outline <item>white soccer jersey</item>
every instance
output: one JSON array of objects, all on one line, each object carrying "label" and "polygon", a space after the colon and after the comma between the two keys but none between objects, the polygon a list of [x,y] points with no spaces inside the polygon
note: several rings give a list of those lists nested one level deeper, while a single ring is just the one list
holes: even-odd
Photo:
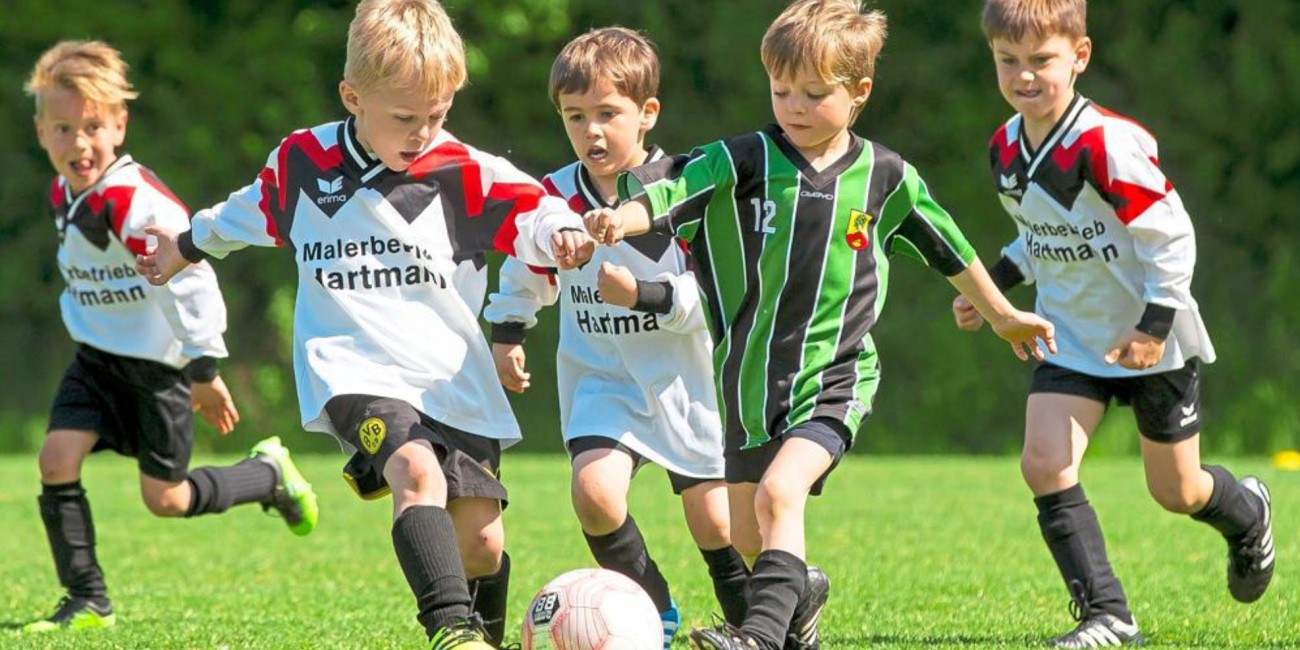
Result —
[{"label": "white soccer jersey", "polygon": [[[561,321],[556,369],[564,440],[593,435],[615,439],[650,460],[678,474],[700,478],[720,478],[723,474],[723,440],[711,367],[711,345],[694,274],[688,270],[685,250],[673,238],[655,232],[627,239],[615,246],[598,248],[590,263],[578,269],[558,271],[558,287],[554,275],[509,258],[501,269],[499,293],[492,294],[483,316],[492,323],[514,322],[533,327],[539,308],[561,302]],[[639,279],[671,282],[673,303],[668,314],[642,312],[603,303],[597,289],[598,272],[602,261],[627,267]],[[582,212],[606,205],[577,161],[543,178],[543,184],[552,195],[564,198],[573,210]],[[649,159],[663,155],[656,148]]]},{"label": "white soccer jersey", "polygon": [[192,266],[161,287],[153,287],[135,272],[135,255],[145,253],[146,239],[144,228],[153,224],[181,230],[189,226],[188,210],[151,171],[124,155],[114,162],[97,182],[75,197],[63,175],[54,180],[49,198],[60,243],[56,260],[67,285],[60,299],[62,318],[73,340],[113,354],[155,361],[180,369],[198,357],[224,358],[228,354],[222,337],[226,327],[226,311],[213,269],[205,263]]},{"label": "white soccer jersey", "polygon": [[289,247],[295,256],[299,277],[294,326],[294,363],[302,420],[306,429],[335,433],[323,406],[331,397],[344,394],[366,394],[404,400],[428,416],[459,429],[512,444],[521,434],[497,378],[491,355],[476,319],[486,285],[484,252],[495,248],[534,264],[554,265],[550,237],[562,228],[582,228],[581,220],[561,200],[547,196],[541,185],[503,159],[475,150],[443,130],[406,172],[391,171],[360,144],[351,118],[292,133],[271,154],[258,179],[223,203],[194,215],[192,245],[218,258],[249,245]]},{"label": "white soccer jersey", "polygon": [[[1214,351],[1190,289],[1196,255],[1193,225],[1177,193],[1158,166],[1157,144],[1152,135],[1136,123],[1077,96],[1036,152],[1029,147],[1017,114],[996,132],[989,147],[993,176],[1002,204],[1017,224],[1020,236],[1003,250],[1029,283],[1037,283],[1037,312],[1055,324],[1059,352],[1048,361],[1088,375],[1114,377],[1156,373],[1181,368],[1187,359],[1197,357],[1207,363],[1214,361]],[[1137,325],[1150,304],[1175,310],[1163,360],[1153,368],[1138,371],[1104,363],[1103,357],[1122,336]]]}]

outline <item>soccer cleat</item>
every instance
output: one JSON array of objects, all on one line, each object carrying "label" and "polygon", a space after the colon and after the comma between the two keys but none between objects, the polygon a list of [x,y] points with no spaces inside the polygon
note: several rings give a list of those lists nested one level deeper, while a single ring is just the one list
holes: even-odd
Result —
[{"label": "soccer cleat", "polygon": [[664,650],[669,650],[673,639],[680,626],[681,620],[680,613],[675,603],[670,601],[670,607],[661,613],[661,618],[663,630],[663,644]]},{"label": "soccer cleat", "polygon": [[1245,477],[1239,483],[1241,487],[1261,500],[1261,521],[1252,534],[1248,533],[1229,541],[1228,587],[1231,594],[1238,602],[1249,603],[1258,600],[1268,588],[1274,572],[1275,553],[1271,522],[1271,495],[1265,484],[1255,477]]},{"label": "soccer cleat", "polygon": [[820,646],[818,627],[820,616],[828,600],[830,587],[829,580],[825,573],[817,567],[809,565],[807,569],[807,581],[805,589],[796,605],[783,648],[785,650],[819,650]]},{"label": "soccer cleat", "polygon": [[100,629],[112,627],[117,621],[107,600],[101,605],[83,597],[65,596],[59,602],[54,613],[49,618],[29,623],[21,628],[21,632],[25,634],[42,633],[63,630],[77,630]]},{"label": "soccer cleat", "polygon": [[316,527],[319,513],[317,497],[310,483],[305,479],[291,459],[289,450],[283,446],[278,437],[270,437],[257,443],[250,452],[249,457],[265,462],[274,469],[276,478],[276,487],[270,500],[262,503],[263,509],[269,513],[272,508],[283,518],[294,535],[303,536],[310,534]]},{"label": "soccer cleat", "polygon": [[760,650],[763,646],[755,640],[745,635],[737,628],[725,624],[710,628],[694,628],[689,635],[690,646],[698,650]]},{"label": "soccer cleat", "polygon": [[1140,646],[1145,642],[1136,622],[1125,623],[1112,614],[1101,613],[1089,616],[1080,621],[1074,630],[1051,640],[1049,646],[1057,648],[1091,648],[1125,646]]},{"label": "soccer cleat", "polygon": [[497,650],[496,646],[489,643],[481,621],[475,614],[469,617],[459,619],[448,626],[438,629],[430,641],[429,650]]}]

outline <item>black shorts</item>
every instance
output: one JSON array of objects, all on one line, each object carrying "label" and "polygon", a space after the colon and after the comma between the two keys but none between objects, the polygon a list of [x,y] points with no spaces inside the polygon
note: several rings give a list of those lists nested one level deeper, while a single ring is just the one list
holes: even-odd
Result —
[{"label": "black shorts", "polygon": [[[590,450],[609,449],[617,450],[626,454],[631,457],[634,463],[634,474],[644,465],[653,462],[615,439],[593,435],[573,438],[566,443],[566,447],[572,460],[582,453]],[[681,495],[683,491],[697,485],[721,479],[721,477],[713,478],[706,478],[692,477],[676,473],[666,469],[672,490],[675,495]]]},{"label": "black shorts", "polygon": [[78,346],[76,355],[62,377],[51,409],[48,430],[65,429],[94,431],[99,437],[92,451],[110,449],[122,455],[137,458],[140,472],[153,478],[174,482],[186,479],[193,445],[193,416],[190,381],[181,370],[157,362],[112,354],[83,344]]},{"label": "black shorts", "polygon": [[1079,396],[1109,405],[1112,398],[1121,405],[1132,405],[1141,435],[1155,442],[1172,443],[1191,437],[1200,431],[1200,364],[1198,359],[1188,359],[1184,368],[1165,372],[1131,377],[1107,378],[1088,375],[1048,363],[1042,363],[1034,371],[1029,393],[1053,393]]},{"label": "black shorts", "polygon": [[847,426],[840,421],[828,418],[815,418],[795,426],[757,447],[726,453],[726,483],[758,483],[774,459],[785,440],[793,438],[801,438],[813,441],[825,449],[832,457],[832,463],[810,488],[810,494],[814,496],[820,495],[831,472],[835,469],[850,445],[851,437]]},{"label": "black shorts", "polygon": [[406,442],[419,439],[431,442],[447,484],[447,502],[462,498],[485,498],[500,501],[504,510],[507,502],[507,491],[499,479],[500,441],[459,430],[430,418],[405,401],[374,396],[353,394],[332,397],[324,407],[338,435],[358,450],[344,466],[344,477],[362,499],[377,499],[392,493],[382,472],[390,456]]}]

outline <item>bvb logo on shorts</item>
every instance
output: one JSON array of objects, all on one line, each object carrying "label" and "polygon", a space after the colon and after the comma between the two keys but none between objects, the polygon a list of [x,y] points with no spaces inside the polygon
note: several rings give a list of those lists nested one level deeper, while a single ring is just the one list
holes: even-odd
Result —
[{"label": "bvb logo on shorts", "polygon": [[869,242],[868,237],[868,229],[872,216],[860,210],[852,209],[850,212],[848,225],[845,238],[847,243],[850,248],[856,251],[865,248]]},{"label": "bvb logo on shorts", "polygon": [[359,435],[362,446],[368,454],[373,455],[377,452],[386,435],[386,426],[382,420],[376,417],[371,417],[362,422],[359,428]]}]

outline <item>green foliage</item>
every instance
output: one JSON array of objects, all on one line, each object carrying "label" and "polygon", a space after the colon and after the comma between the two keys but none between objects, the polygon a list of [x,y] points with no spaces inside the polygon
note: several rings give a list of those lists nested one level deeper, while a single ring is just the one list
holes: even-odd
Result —
[{"label": "green foliage", "polygon": [[[10,0],[0,21],[0,138],[11,145],[0,150],[0,246],[0,422],[7,429],[0,450],[28,450],[39,437],[39,423],[72,349],[58,322],[57,297],[61,289],[43,197],[52,172],[31,131],[31,104],[21,84],[40,51],[62,38],[103,38],[123,50],[142,96],[133,106],[128,150],[158,172],[192,208],[208,206],[250,181],[278,140],[292,130],[341,117],[336,91],[353,4],[350,0],[108,1]],[[1093,6],[1090,18],[1096,58],[1079,85],[1084,94],[1147,125],[1162,142],[1161,162],[1197,223],[1200,261],[1194,287],[1220,356],[1205,378],[1206,449],[1247,454],[1300,445],[1300,348],[1293,344],[1300,237],[1287,221],[1300,199],[1300,39],[1300,5],[1204,0],[1137,0]],[[457,98],[449,128],[470,143],[509,157],[536,176],[567,162],[572,155],[545,89],[551,59],[568,38],[594,26],[621,24],[644,29],[658,44],[663,62],[663,118],[650,139],[673,152],[770,122],[766,77],[758,58],[759,40],[783,0],[667,0],[651,3],[586,0],[447,0],[469,47],[470,84]],[[974,5],[965,11],[926,0],[878,0],[892,23],[872,98],[856,129],[912,160],[990,263],[1014,232],[993,194],[984,151],[989,135],[1010,112],[999,96]],[[991,334],[965,335],[952,328],[947,310],[952,292],[940,277],[911,263],[896,264],[891,299],[877,333],[887,376],[859,448],[877,452],[1009,452],[1019,447],[1027,372]],[[290,364],[293,264],[282,251],[249,251],[217,265],[231,312],[231,360],[224,368],[245,419],[238,434],[200,447],[233,451],[264,433],[299,429]],[[532,334],[528,349],[536,387],[513,401],[529,438],[524,449],[558,448],[553,372],[555,321],[549,314]],[[1106,450],[1134,449],[1132,418],[1123,412],[1103,429]],[[322,450],[333,446],[325,437],[301,437]],[[1019,289],[1012,298],[1027,307],[1032,292]]]}]

